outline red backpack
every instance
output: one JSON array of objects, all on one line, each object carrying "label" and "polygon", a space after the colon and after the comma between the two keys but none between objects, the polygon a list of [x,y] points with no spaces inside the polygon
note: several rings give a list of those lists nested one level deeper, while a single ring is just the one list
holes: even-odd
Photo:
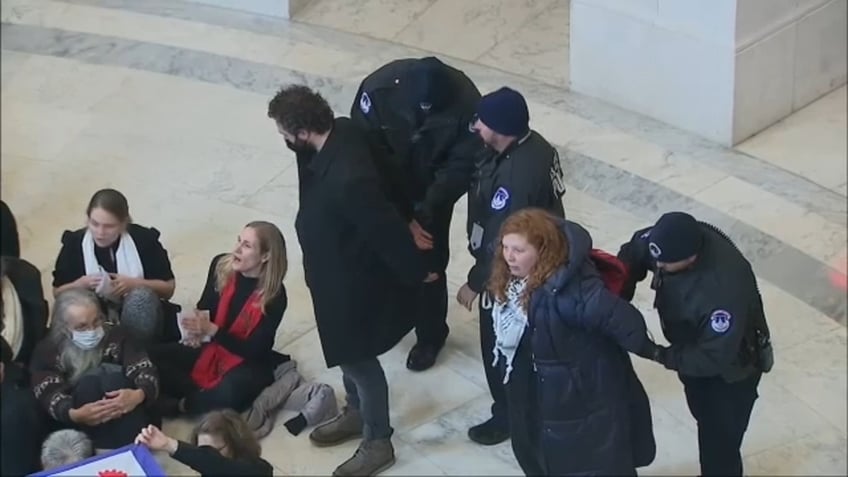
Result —
[{"label": "red backpack", "polygon": [[626,266],[618,257],[600,249],[592,249],[590,253],[590,257],[595,264],[606,287],[615,295],[620,296],[628,277],[628,271]]}]

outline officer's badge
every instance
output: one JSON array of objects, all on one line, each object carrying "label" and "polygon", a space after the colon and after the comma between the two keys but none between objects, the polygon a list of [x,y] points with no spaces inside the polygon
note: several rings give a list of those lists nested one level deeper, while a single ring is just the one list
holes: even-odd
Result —
[{"label": "officer's badge", "polygon": [[508,191],[504,187],[499,187],[494,194],[491,201],[491,208],[494,210],[501,210],[505,208],[508,202],[510,196]]},{"label": "officer's badge", "polygon": [[662,254],[662,251],[658,245],[654,242],[650,242],[649,245],[649,251],[651,255],[654,259],[659,259]]},{"label": "officer's badge", "polygon": [[367,115],[371,111],[372,104],[371,100],[369,96],[366,92],[363,92],[360,97],[359,104],[360,108],[363,113]]},{"label": "officer's badge", "polygon": [[710,317],[710,325],[713,330],[717,333],[724,333],[730,328],[731,324],[731,314],[724,310],[715,310]]}]

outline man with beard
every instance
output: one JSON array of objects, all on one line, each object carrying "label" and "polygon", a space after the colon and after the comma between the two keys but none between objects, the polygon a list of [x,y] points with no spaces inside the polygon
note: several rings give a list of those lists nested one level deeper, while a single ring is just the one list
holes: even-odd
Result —
[{"label": "man with beard", "polygon": [[470,311],[475,299],[482,293],[478,302],[481,349],[488,386],[494,401],[490,419],[469,429],[468,434],[471,440],[484,445],[494,445],[509,438],[509,423],[503,377],[494,362],[495,335],[492,318],[492,299],[485,290],[490,274],[492,259],[501,224],[512,213],[527,207],[542,208],[560,217],[564,217],[562,198],[565,192],[564,177],[558,153],[543,137],[529,128],[529,110],[524,97],[517,91],[504,87],[483,97],[479,103],[474,128],[491,152],[478,166],[468,196],[468,213],[467,232],[469,240],[469,250],[476,260],[468,275],[467,281],[458,292],[456,300]]},{"label": "man with beard", "polygon": [[31,363],[32,388],[35,396],[49,415],[62,426],[76,428],[88,433],[97,449],[113,449],[133,443],[139,429],[151,423],[145,408],[156,400],[159,390],[158,375],[146,352],[139,348],[121,327],[105,324],[97,296],[90,290],[75,288],[60,293],[56,298],[49,334],[36,348]]},{"label": "man with beard", "polygon": [[341,414],[312,431],[310,438],[316,446],[330,446],[361,437],[362,441],[355,455],[335,469],[334,475],[374,475],[391,466],[395,460],[391,437],[393,432],[389,420],[388,385],[378,357],[395,346],[411,330],[414,313],[411,303],[425,281],[430,283],[440,277],[428,271],[406,224],[383,193],[368,144],[361,131],[347,118],[336,118],[324,97],[304,86],[295,85],[282,88],[269,103],[268,114],[296,157],[299,182],[299,204],[295,225],[303,256],[305,280],[310,290],[319,335],[327,367],[341,367],[347,403]]},{"label": "man with beard", "polygon": [[430,269],[439,273],[439,279],[423,287],[413,306],[416,311],[415,326],[417,342],[408,355],[406,367],[414,371],[423,371],[433,366],[448,336],[447,314],[448,294],[445,273],[449,259],[449,232],[454,206],[458,199],[467,192],[476,159],[484,147],[476,135],[469,127],[481,94],[466,74],[445,64],[435,57],[396,59],[368,75],[362,82],[351,109],[351,119],[366,132],[381,174],[385,180],[392,201],[407,223]]}]

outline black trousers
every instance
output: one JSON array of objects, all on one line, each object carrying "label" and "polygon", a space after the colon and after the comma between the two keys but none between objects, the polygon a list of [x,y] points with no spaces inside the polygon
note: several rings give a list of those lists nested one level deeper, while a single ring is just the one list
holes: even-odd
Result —
[{"label": "black trousers", "polygon": [[177,343],[167,343],[153,346],[150,350],[150,356],[159,371],[162,394],[166,397],[185,399],[186,414],[197,415],[220,409],[231,409],[241,412],[249,408],[258,395],[273,382],[273,372],[270,367],[254,366],[244,363],[230,370],[214,388],[204,390],[195,385],[191,378],[191,372],[201,352],[201,348],[193,348]]},{"label": "black trousers", "polygon": [[433,250],[422,251],[430,272],[436,272],[440,275],[438,280],[423,285],[413,308],[415,312],[416,335],[419,343],[439,346],[443,344],[449,333],[449,327],[447,321],[448,293],[445,273],[450,256],[449,245],[450,224],[452,219],[453,206],[434,210],[431,222],[427,224],[421,224],[433,237]]},{"label": "black trousers", "polygon": [[[79,426],[79,428],[91,438],[95,448],[100,449],[115,449],[133,443],[140,430],[152,422],[145,408],[145,404],[141,404],[128,413],[97,426]],[[123,371],[112,371],[99,374],[83,375],[76,384],[72,393],[75,408],[104,398],[107,392],[123,389],[134,389],[135,387],[124,374]]]},{"label": "black trousers", "polygon": [[761,372],[739,382],[727,383],[720,377],[692,377],[680,375],[680,379],[683,384],[688,406],[698,425],[699,455],[702,476],[742,476],[743,470],[742,456],[740,451],[743,438],[748,426],[754,403],[758,396],[757,388],[761,377]]},{"label": "black trousers", "polygon": [[[0,403],[2,410],[2,420],[0,420],[0,451],[2,455],[0,461],[0,475],[7,476],[20,476],[29,474],[40,470],[40,449],[42,442],[46,436],[46,417],[42,412],[29,386],[16,383],[10,380],[8,374],[3,379]],[[11,362],[4,366],[15,366]]]},{"label": "black trousers", "polygon": [[503,383],[503,373],[498,364],[494,362],[494,347],[496,339],[493,326],[492,309],[492,301],[488,292],[484,292],[478,299],[480,345],[483,364],[488,387],[493,400],[491,411],[494,422],[505,431],[509,431],[510,417],[505,387]]}]

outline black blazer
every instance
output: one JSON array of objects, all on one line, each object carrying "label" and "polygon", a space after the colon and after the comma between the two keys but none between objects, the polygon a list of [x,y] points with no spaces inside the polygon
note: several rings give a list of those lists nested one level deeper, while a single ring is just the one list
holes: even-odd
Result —
[{"label": "black blazer", "polygon": [[27,367],[35,345],[46,335],[48,318],[48,305],[44,297],[40,271],[33,265],[25,260],[13,257],[3,257],[3,267],[7,276],[15,288],[21,303],[21,309],[23,316],[24,337],[22,347],[14,360]]},{"label": "black blazer", "polygon": [[7,204],[3,201],[0,201],[0,255],[20,258],[20,246],[18,230],[15,218]]}]

